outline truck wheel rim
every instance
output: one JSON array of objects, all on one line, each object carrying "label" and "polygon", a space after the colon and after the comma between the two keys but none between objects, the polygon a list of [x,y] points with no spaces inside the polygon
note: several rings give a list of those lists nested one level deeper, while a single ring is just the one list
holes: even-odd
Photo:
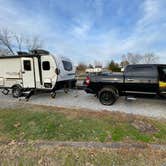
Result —
[{"label": "truck wheel rim", "polygon": [[112,103],[113,99],[112,94],[109,92],[103,92],[101,96],[101,100],[104,104],[108,104]]}]

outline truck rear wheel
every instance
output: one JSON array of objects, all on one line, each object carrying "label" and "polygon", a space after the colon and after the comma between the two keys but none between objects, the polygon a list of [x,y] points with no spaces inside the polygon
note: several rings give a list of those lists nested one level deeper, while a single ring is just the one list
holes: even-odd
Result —
[{"label": "truck rear wheel", "polygon": [[163,93],[159,93],[158,96],[164,99],[166,99],[166,94],[165,93],[161,94]]},{"label": "truck rear wheel", "polygon": [[114,89],[110,88],[104,88],[100,91],[99,95],[99,99],[101,103],[101,104],[105,105],[109,105],[107,106],[112,105],[113,105],[117,99],[116,91]]},{"label": "truck rear wheel", "polygon": [[16,98],[20,97],[22,92],[21,87],[17,86],[14,86],[12,90],[12,94],[14,98]]}]

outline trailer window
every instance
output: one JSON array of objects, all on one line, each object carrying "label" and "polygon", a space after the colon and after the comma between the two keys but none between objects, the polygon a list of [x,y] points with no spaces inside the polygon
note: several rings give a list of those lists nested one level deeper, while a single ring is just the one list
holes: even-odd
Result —
[{"label": "trailer window", "polygon": [[68,61],[62,61],[64,68],[66,71],[71,71],[72,69],[72,63]]},{"label": "trailer window", "polygon": [[44,71],[45,70],[50,70],[50,62],[48,61],[43,61],[42,66]]},{"label": "trailer window", "polygon": [[27,71],[31,71],[31,64],[30,60],[24,60],[23,62],[24,66],[24,70]]}]

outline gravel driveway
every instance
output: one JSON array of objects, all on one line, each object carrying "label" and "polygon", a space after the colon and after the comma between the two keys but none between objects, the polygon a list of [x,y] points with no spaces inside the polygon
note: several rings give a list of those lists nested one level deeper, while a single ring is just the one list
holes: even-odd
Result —
[{"label": "gravel driveway", "polygon": [[[165,118],[166,120],[166,100],[156,99],[143,98],[139,98],[138,97],[136,101],[126,101],[124,97],[120,97],[117,101],[113,106],[105,106],[101,105],[97,98],[90,94],[86,94],[85,92],[81,90],[77,91],[76,90],[72,90],[67,94],[66,94],[62,91],[58,91],[55,99],[50,98],[50,95],[46,93],[44,94],[37,94],[33,96],[32,97],[28,102],[32,104],[46,105],[50,106],[54,106],[72,108],[86,108],[97,111],[107,110],[110,111],[116,111],[135,114],[152,117],[161,118]],[[23,103],[17,99],[13,99],[11,95],[6,96],[2,94],[0,94],[0,107],[11,107],[15,104],[19,103]]]}]

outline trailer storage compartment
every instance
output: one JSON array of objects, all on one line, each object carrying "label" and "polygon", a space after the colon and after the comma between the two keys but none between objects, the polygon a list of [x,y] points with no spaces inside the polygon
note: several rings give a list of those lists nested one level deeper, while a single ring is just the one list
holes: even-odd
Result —
[{"label": "trailer storage compartment", "polygon": [[22,80],[21,79],[21,67],[20,62],[21,64],[20,58],[3,57],[3,59],[0,59],[0,86],[8,87],[12,87],[15,84],[21,84]]},{"label": "trailer storage compartment", "polygon": [[0,79],[0,86],[4,86],[4,80],[1,76]]}]

